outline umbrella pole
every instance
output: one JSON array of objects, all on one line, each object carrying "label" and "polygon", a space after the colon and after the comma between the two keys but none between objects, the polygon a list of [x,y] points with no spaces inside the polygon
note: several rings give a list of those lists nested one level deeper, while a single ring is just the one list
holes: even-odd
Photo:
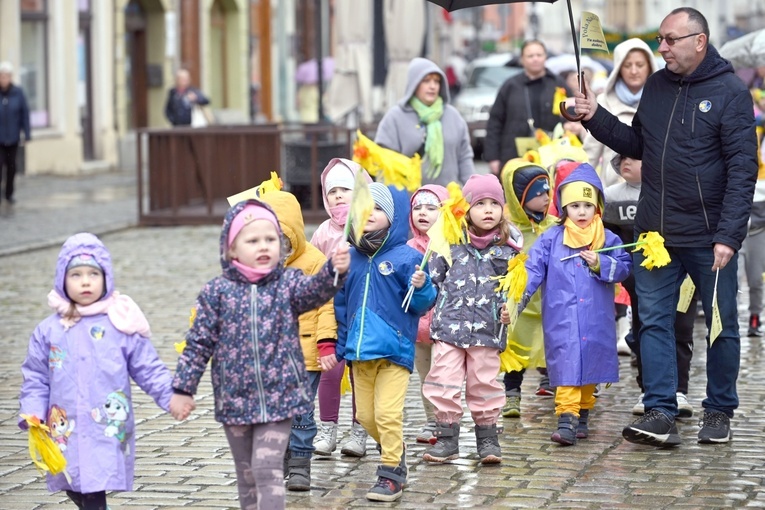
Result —
[{"label": "umbrella pole", "polygon": [[[579,46],[577,40],[576,30],[573,17],[571,2],[571,0],[567,0],[567,5],[571,31],[574,48],[574,52],[576,63],[580,92],[585,94],[584,83],[584,77],[581,68],[579,50]],[[575,122],[580,121],[584,118],[584,113],[577,116],[569,115],[566,110],[565,101],[564,101],[559,104],[561,115],[569,121]]]}]

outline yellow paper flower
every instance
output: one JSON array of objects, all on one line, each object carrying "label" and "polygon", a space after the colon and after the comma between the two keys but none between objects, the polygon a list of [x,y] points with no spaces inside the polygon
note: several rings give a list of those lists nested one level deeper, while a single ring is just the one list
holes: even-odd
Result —
[{"label": "yellow paper flower", "polygon": [[422,183],[420,155],[416,154],[411,158],[393,150],[382,147],[357,130],[357,139],[353,147],[353,160],[362,166],[372,176],[387,185],[393,185],[400,189],[405,189],[412,193],[421,187]]},{"label": "yellow paper flower", "polygon": [[341,381],[341,385],[340,390],[342,396],[348,393],[352,392],[352,387],[350,379],[349,367],[346,364],[344,371]]},{"label": "yellow paper flower", "polygon": [[527,253],[520,253],[508,261],[508,269],[506,274],[502,276],[492,278],[497,280],[499,285],[494,290],[500,292],[506,295],[508,300],[511,300],[517,304],[522,298],[526,287],[528,276],[525,266],[525,262],[528,258]]},{"label": "yellow paper flower", "polygon": [[465,242],[465,230],[467,223],[465,217],[470,206],[469,203],[463,195],[459,184],[452,182],[447,185],[447,190],[449,193],[449,198],[442,202],[441,210],[444,220],[444,237],[449,244],[461,244]]},{"label": "yellow paper flower", "polygon": [[635,252],[639,250],[643,251],[644,260],[640,265],[650,270],[656,267],[662,267],[668,264],[671,260],[669,254],[664,246],[664,238],[657,232],[646,232],[639,235],[637,242],[637,246],[631,251]]},{"label": "yellow paper flower", "polygon": [[546,145],[552,142],[551,138],[545,131],[541,129],[537,129],[535,133],[535,137],[538,142],[539,142],[540,146],[542,145]]},{"label": "yellow paper flower", "polygon": [[500,372],[505,372],[520,371],[528,367],[529,356],[523,356],[517,351],[529,351],[530,349],[508,339],[506,348],[500,355]]},{"label": "yellow paper flower", "polygon": [[[189,318],[189,330],[193,327],[195,319],[196,319],[197,313],[196,307],[192,307]],[[182,341],[174,344],[175,349],[178,354],[182,354],[182,353],[186,346],[186,341],[185,339]],[[272,173],[272,176],[276,174]]]},{"label": "yellow paper flower", "polygon": [[28,426],[29,440],[29,452],[33,463],[41,474],[48,472],[55,475],[63,472],[68,480],[70,480],[69,475],[65,472],[67,462],[60,449],[50,436],[50,429],[35,416],[21,414],[20,416],[25,420]]},{"label": "yellow paper flower", "polygon": [[561,87],[556,87],[555,90],[552,107],[552,113],[555,115],[561,115],[560,107],[560,103],[567,99],[566,90]]},{"label": "yellow paper flower", "polygon": [[273,191],[278,191],[283,189],[283,183],[276,172],[270,172],[270,179],[262,182],[258,187],[258,197],[266,193]]}]

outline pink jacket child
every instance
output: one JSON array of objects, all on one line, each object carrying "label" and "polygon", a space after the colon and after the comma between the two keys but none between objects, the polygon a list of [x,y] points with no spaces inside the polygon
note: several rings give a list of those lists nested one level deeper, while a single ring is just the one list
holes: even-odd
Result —
[{"label": "pink jacket child", "polygon": [[[327,165],[321,175],[322,192],[324,207],[330,218],[322,223],[316,230],[311,238],[310,243],[319,249],[325,256],[330,257],[334,249],[341,241],[349,209],[351,196],[354,185],[356,175],[359,171],[363,171],[368,183],[373,181],[358,163],[342,158],[333,158]],[[337,193],[338,190],[344,190],[344,197],[339,200],[340,205],[332,205],[332,199],[328,195]]]},{"label": "pink jacket child", "polygon": [[[410,201],[411,209],[409,220],[411,230],[413,237],[406,243],[423,254],[426,252],[429,241],[427,231],[438,218],[440,203],[448,198],[448,191],[443,186],[432,184],[427,184],[418,189],[412,196]],[[430,337],[430,329],[433,313],[433,308],[420,318],[415,348],[415,364],[420,380],[420,392],[426,416],[426,421],[416,438],[417,442],[428,443],[432,436],[436,426],[434,405],[422,394],[422,384],[429,372],[432,360],[431,352],[433,343]]]},{"label": "pink jacket child", "polygon": [[[22,370],[23,379],[20,398],[20,413],[35,416],[48,423],[52,438],[66,457],[69,482],[63,473],[55,476],[48,475],[47,486],[51,492],[64,490],[77,505],[97,499],[105,505],[105,491],[131,491],[133,486],[135,455],[135,428],[131,392],[131,378],[166,412],[172,395],[171,373],[160,359],[149,338],[150,330],[145,317],[134,301],[114,290],[114,276],[109,252],[97,237],[88,233],[81,233],[68,238],[58,256],[54,289],[48,294],[48,304],[55,312],[38,324],[31,337]],[[18,426],[26,429],[26,421],[21,421]]]}]

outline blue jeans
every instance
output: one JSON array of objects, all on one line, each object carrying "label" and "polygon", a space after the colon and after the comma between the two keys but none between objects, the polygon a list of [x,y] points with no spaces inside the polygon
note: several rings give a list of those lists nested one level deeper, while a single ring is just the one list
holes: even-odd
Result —
[{"label": "blue jeans", "polygon": [[[690,275],[699,292],[705,316],[707,330],[711,327],[713,296],[716,273],[711,270],[714,260],[713,248],[667,248],[671,261],[667,266],[648,270],[640,266],[644,259],[642,252],[636,252],[633,257],[639,312],[642,325],[640,332],[640,347],[643,369],[644,402],[646,409],[658,409],[673,418],[678,413],[675,393],[677,385],[677,367],[674,322],[680,287],[686,275]],[[730,418],[738,406],[736,384],[740,361],[740,342],[737,311],[737,255],[735,253],[724,269],[720,270],[717,285],[717,302],[723,330],[710,348],[707,334],[707,380],[706,397],[702,403],[704,409],[724,412]]]},{"label": "blue jeans", "polygon": [[[293,458],[311,458],[314,449],[313,442],[317,432],[317,428],[314,417],[314,408],[308,413],[293,417],[289,441],[289,450]],[[308,371],[309,397],[314,400],[319,384],[321,371]]]}]

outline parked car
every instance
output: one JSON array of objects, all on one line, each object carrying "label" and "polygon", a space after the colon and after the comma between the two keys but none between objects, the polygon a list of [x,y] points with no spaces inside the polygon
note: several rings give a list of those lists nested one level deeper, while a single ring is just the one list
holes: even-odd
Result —
[{"label": "parked car", "polygon": [[[476,158],[480,157],[483,141],[486,135],[485,123],[489,117],[489,113],[495,101],[498,92],[503,83],[509,78],[521,72],[522,68],[513,54],[504,52],[477,59],[470,63],[466,71],[467,80],[453,103],[462,116],[471,126],[471,139]],[[479,123],[478,127],[471,124]]]}]

